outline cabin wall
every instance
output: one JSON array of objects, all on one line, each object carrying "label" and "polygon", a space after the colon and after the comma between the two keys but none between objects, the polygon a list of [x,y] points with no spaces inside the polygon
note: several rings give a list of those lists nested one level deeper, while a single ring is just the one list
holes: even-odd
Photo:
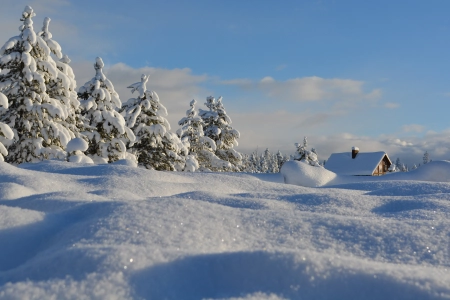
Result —
[{"label": "cabin wall", "polygon": [[388,171],[389,168],[391,164],[390,165],[389,161],[386,156],[385,156],[377,167],[372,175],[373,176],[380,176],[385,175]]}]

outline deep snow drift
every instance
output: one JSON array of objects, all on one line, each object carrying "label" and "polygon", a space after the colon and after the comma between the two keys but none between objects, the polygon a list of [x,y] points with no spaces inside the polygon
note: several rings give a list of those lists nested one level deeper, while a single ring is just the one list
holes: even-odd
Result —
[{"label": "deep snow drift", "polygon": [[[433,175],[442,172],[438,179],[444,181],[446,162],[419,168],[416,173],[382,177],[363,182],[335,181],[339,176],[321,184],[342,184],[326,188],[311,188],[285,184],[283,174],[199,173],[158,172],[132,167],[123,162],[106,165],[88,165],[50,161],[35,164],[24,164],[19,167],[0,162],[0,299],[140,299],[201,299],[205,298],[288,299],[450,299],[450,183],[431,180]],[[419,172],[430,173],[429,181],[417,181]]]}]

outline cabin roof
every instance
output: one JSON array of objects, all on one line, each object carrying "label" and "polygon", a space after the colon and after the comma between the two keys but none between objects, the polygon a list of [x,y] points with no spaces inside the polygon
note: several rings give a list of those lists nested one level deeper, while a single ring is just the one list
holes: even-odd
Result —
[{"label": "cabin roof", "polygon": [[327,161],[325,165],[325,168],[335,173],[343,175],[366,175],[371,176],[382,160],[386,156],[390,163],[392,163],[386,153],[382,151],[378,152],[359,152],[353,160],[351,152],[333,153]]}]

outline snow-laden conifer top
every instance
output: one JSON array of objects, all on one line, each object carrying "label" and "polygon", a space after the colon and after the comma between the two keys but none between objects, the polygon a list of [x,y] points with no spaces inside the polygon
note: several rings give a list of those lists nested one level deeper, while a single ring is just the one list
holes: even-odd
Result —
[{"label": "snow-laden conifer top", "polygon": [[69,153],[77,151],[86,151],[88,148],[88,143],[84,140],[81,138],[73,138],[67,145],[66,151]]}]

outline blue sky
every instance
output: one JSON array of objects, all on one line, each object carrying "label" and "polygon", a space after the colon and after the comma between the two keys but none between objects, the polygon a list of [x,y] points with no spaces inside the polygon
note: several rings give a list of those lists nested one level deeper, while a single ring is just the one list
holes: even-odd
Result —
[{"label": "blue sky", "polygon": [[294,143],[308,136],[311,146],[316,147],[322,160],[334,152],[346,151],[356,145],[363,151],[385,150],[393,159],[399,157],[409,164],[421,162],[423,151],[428,151],[432,159],[450,159],[450,128],[448,117],[450,94],[450,22],[448,16],[450,2],[445,0],[423,1],[315,1],[105,1],[42,0],[38,1],[4,0],[0,14],[1,42],[18,33],[19,19],[24,6],[29,3],[36,11],[35,29],[39,30],[45,15],[53,19],[49,30],[70,57],[80,86],[93,75],[92,62],[100,55],[108,66],[108,74],[124,101],[132,96],[125,87],[139,80],[141,72],[151,73],[148,87],[159,93],[163,104],[167,106],[173,131],[194,96],[201,104],[208,95],[224,96],[224,105],[233,121],[233,126],[241,132],[240,151],[268,148],[289,153],[294,151]]}]

